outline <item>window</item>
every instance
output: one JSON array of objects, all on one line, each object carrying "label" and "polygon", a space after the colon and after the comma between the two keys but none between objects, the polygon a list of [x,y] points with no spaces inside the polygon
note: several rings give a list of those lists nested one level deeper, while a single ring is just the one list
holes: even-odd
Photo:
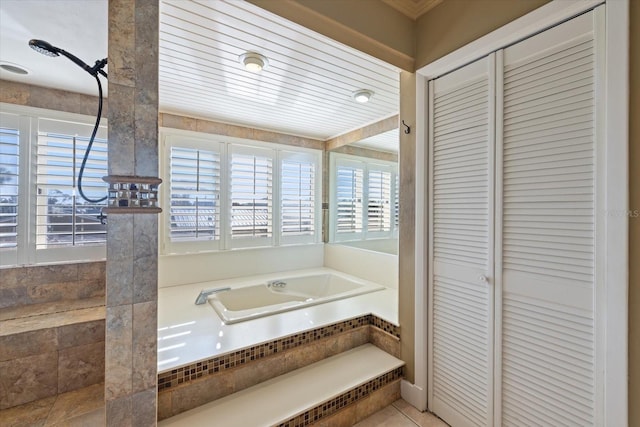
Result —
[{"label": "window", "polygon": [[0,117],[0,248],[16,248],[18,241],[18,219],[19,161],[19,141],[18,116],[3,114]]},{"label": "window", "polygon": [[[50,262],[78,261],[105,259],[106,227],[98,217],[106,203],[107,184],[101,178],[107,174],[107,144],[105,123],[100,127],[84,169],[81,189],[79,185],[79,173],[92,130],[94,118],[72,114],[18,106],[4,106],[0,118],[0,265],[26,265]],[[81,194],[85,195],[90,201],[86,201]]]},{"label": "window", "polygon": [[316,179],[316,161],[313,156],[308,153],[299,153],[288,151],[280,152],[281,160],[281,205],[280,209],[281,221],[281,239],[286,242],[311,242],[316,230],[316,194],[318,190]]},{"label": "window", "polygon": [[231,148],[230,174],[231,190],[231,239],[245,239],[244,243],[236,243],[235,246],[243,245],[248,239],[251,246],[271,244],[271,239],[273,235],[273,154],[272,150],[262,149],[234,144]]},{"label": "window", "polygon": [[398,177],[396,164],[372,159],[341,154],[331,153],[332,170],[331,187],[331,198],[330,225],[331,241],[346,241],[363,240],[377,238],[391,238],[397,233],[398,225],[397,217],[398,213]]},{"label": "window", "polygon": [[317,150],[300,149],[225,137],[223,142],[218,142],[222,137],[170,130],[163,133],[163,152],[169,153],[164,157],[164,182],[170,182],[170,189],[164,188],[165,196],[164,222],[162,243],[164,253],[181,253],[319,242],[319,199],[321,192],[320,182],[315,175],[320,168],[321,152]]},{"label": "window", "polygon": [[171,147],[170,160],[170,209],[169,213],[170,219],[169,227],[171,240],[220,240],[220,153],[216,151],[177,147]]},{"label": "window", "polygon": [[102,244],[106,243],[106,227],[98,217],[106,204],[105,200],[107,185],[101,178],[108,175],[107,164],[107,143],[106,139],[96,137],[84,169],[82,183],[82,192],[90,201],[81,196],[79,185],[79,172],[93,126],[44,119],[40,119],[37,141],[36,168],[37,199],[36,206],[36,249]]},{"label": "window", "polygon": [[364,164],[357,162],[350,162],[336,165],[336,189],[337,193],[336,200],[337,215],[336,216],[336,233],[361,233],[363,229],[363,219],[362,215],[363,209]]}]

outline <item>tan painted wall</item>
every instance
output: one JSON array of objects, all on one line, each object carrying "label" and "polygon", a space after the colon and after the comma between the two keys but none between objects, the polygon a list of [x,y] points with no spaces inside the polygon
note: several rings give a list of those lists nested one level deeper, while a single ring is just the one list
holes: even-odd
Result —
[{"label": "tan painted wall", "polygon": [[629,292],[629,409],[629,426],[640,426],[640,363],[640,215],[640,161],[640,80],[637,76],[640,76],[640,0],[631,0],[631,12],[630,16],[631,24],[630,93],[630,156],[629,164],[630,174],[630,208],[637,216],[629,218],[629,243],[630,247],[629,256],[630,269]]},{"label": "tan painted wall", "polygon": [[550,1],[548,0],[446,0],[419,18],[416,27],[416,70],[447,54],[535,9]]},{"label": "tan painted wall", "polygon": [[381,1],[369,0],[247,0],[251,3],[294,22],[347,45],[381,59],[404,70],[414,71],[414,32],[415,22],[401,13]]}]

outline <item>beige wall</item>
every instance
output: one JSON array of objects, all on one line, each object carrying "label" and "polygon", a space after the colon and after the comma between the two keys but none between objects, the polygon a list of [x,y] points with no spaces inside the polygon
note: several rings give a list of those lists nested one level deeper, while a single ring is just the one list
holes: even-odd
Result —
[{"label": "beige wall", "polygon": [[631,26],[630,109],[630,157],[629,161],[630,179],[630,208],[637,216],[629,218],[629,243],[630,247],[629,256],[630,269],[629,292],[629,401],[629,426],[640,426],[640,362],[640,218],[637,214],[640,210],[640,119],[640,80],[637,76],[640,76],[640,0],[631,0]]},{"label": "beige wall", "polygon": [[549,1],[550,0],[519,0],[515,1],[503,0],[446,0],[422,16],[417,20],[416,33],[416,70],[447,54],[535,9]]},{"label": "beige wall", "polygon": [[401,13],[381,1],[367,0],[248,0],[249,2],[310,29],[366,53],[379,58],[404,70],[414,71],[414,32],[415,22]]}]

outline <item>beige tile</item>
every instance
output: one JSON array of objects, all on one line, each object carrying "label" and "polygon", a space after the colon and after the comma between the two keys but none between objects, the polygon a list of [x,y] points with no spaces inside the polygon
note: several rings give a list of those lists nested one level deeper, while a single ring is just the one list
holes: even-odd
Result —
[{"label": "beige tile", "polygon": [[413,422],[421,427],[449,427],[446,423],[433,414],[428,412],[421,412],[401,398],[393,402],[393,406],[413,421]]},{"label": "beige tile", "polygon": [[97,307],[85,308],[71,311],[19,318],[2,321],[0,323],[0,336],[3,336],[41,329],[53,328],[71,324],[93,321],[105,318],[105,309],[102,305]]},{"label": "beige tile", "polygon": [[104,296],[95,297],[78,300],[70,300],[50,302],[38,304],[32,304],[9,308],[0,309],[0,321],[50,314],[59,313],[88,308],[104,306]]},{"label": "beige tile", "polygon": [[0,426],[7,427],[19,427],[28,426],[39,427],[44,425],[48,415],[56,400],[55,396],[50,397],[0,411]]},{"label": "beige tile", "polygon": [[98,262],[92,262],[82,263],[78,264],[78,280],[101,280],[104,284],[106,272],[106,264],[103,260]]},{"label": "beige tile", "polygon": [[197,120],[194,118],[184,117],[166,113],[161,113],[160,116],[162,120],[161,126],[170,128],[188,130],[192,131],[196,131],[197,127]]},{"label": "beige tile", "polygon": [[233,393],[233,374],[228,372],[218,374],[204,377],[173,389],[172,394],[172,407],[173,415],[181,413],[217,399],[223,396]]},{"label": "beige tile", "polygon": [[[75,300],[80,298],[80,296],[86,293],[85,283],[76,281],[70,281],[66,282],[40,283],[32,283],[27,286],[27,294],[32,303],[42,303],[67,300]],[[93,295],[90,294],[86,297],[93,296]]]},{"label": "beige tile", "polygon": [[52,352],[29,357],[0,362],[0,410],[26,403],[54,395],[57,393],[57,352]]},{"label": "beige tile", "polygon": [[396,337],[380,329],[375,327],[371,327],[370,332],[370,342],[377,347],[394,356],[400,358],[400,340]]},{"label": "beige tile", "polygon": [[107,307],[106,332],[105,336],[107,344],[105,354],[105,391],[107,400],[112,400],[130,394],[132,390],[132,305],[123,305],[125,306]]},{"label": "beige tile", "polygon": [[110,426],[125,427],[130,427],[134,425],[132,420],[133,416],[132,397],[128,395],[112,400],[107,400],[105,405],[106,425]]},{"label": "beige tile", "polygon": [[392,406],[388,406],[371,415],[353,426],[362,427],[416,427],[416,425],[399,411]]},{"label": "beige tile", "polygon": [[322,341],[300,346],[286,351],[285,353],[285,367],[286,371],[294,370],[311,364],[325,358],[325,348]]},{"label": "beige tile", "polygon": [[356,421],[360,421],[366,418],[372,414],[389,405],[400,397],[400,382],[399,380],[385,386],[378,390],[370,394],[365,398],[356,403]]},{"label": "beige tile", "polygon": [[173,415],[172,408],[172,393],[169,389],[168,391],[163,391],[158,393],[157,398],[157,417],[158,421],[168,418]]},{"label": "beige tile", "polygon": [[277,354],[272,356],[237,367],[230,371],[233,375],[234,379],[234,391],[239,391],[280,375],[285,372],[285,354]]},{"label": "beige tile", "polygon": [[26,279],[29,284],[38,285],[57,283],[74,282],[78,280],[78,264],[64,264],[60,265],[50,265],[30,267],[27,270],[27,277]]},{"label": "beige tile", "polygon": [[156,386],[157,380],[157,305],[156,301],[133,304],[133,319],[132,360],[132,390],[134,393],[143,391]]},{"label": "beige tile", "polygon": [[67,419],[63,420],[55,425],[55,427],[95,427],[102,426],[106,425],[105,412],[104,406],[90,412],[83,414]]},{"label": "beige tile", "polygon": [[103,342],[105,339],[105,323],[104,319],[62,326],[57,329],[58,339],[58,348],[61,349],[99,342]]},{"label": "beige tile", "polygon": [[322,419],[311,425],[317,427],[350,427],[354,425],[356,421],[356,410],[355,405],[350,405],[336,413]]},{"label": "beige tile", "polygon": [[40,354],[51,350],[57,347],[56,331],[53,327],[48,329],[44,329],[16,334],[0,336],[0,362],[23,357]]},{"label": "beige tile", "polygon": [[58,395],[58,396],[51,410],[47,419],[46,426],[58,425],[66,420],[71,420],[75,418],[79,421],[81,416],[87,415],[95,411],[104,412],[104,384],[100,383],[91,386]]},{"label": "beige tile", "polygon": [[133,414],[132,412],[133,424],[137,427],[155,427],[157,422],[156,390],[155,387],[144,391],[136,393],[132,395],[132,402]]},{"label": "beige tile", "polygon": [[64,393],[98,383],[103,383],[105,370],[105,347],[104,342],[100,342],[64,349],[59,351],[58,364],[58,393]]},{"label": "beige tile", "polygon": [[3,80],[2,85],[0,85],[0,102],[22,105],[28,105],[29,95],[29,91],[24,89],[26,85],[20,85],[19,83]]}]

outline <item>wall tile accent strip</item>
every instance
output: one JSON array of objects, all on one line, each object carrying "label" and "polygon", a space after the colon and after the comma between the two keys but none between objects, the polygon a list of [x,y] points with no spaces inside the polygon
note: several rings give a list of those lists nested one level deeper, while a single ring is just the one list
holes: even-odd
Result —
[{"label": "wall tile accent strip", "polygon": [[162,391],[204,376],[213,374],[268,357],[275,354],[307,344],[347,331],[366,326],[374,326],[399,339],[401,328],[373,315],[369,314],[330,325],[306,331],[247,348],[164,372],[158,374],[158,391]]},{"label": "wall tile accent strip", "polygon": [[323,418],[331,415],[348,406],[356,403],[372,393],[393,382],[402,378],[403,368],[400,367],[346,392],[322,404],[310,409],[299,415],[282,423],[278,424],[278,427],[303,427],[319,421]]}]

